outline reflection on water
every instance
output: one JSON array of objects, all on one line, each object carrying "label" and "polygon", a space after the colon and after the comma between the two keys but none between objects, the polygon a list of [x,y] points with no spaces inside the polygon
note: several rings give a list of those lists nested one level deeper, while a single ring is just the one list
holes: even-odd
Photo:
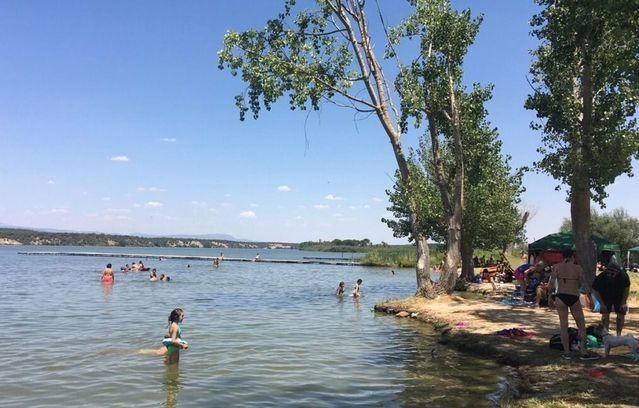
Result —
[{"label": "reflection on water", "polygon": [[102,289],[105,303],[109,303],[111,301],[111,297],[113,289],[113,284],[102,284]]},{"label": "reflection on water", "polygon": [[[103,265],[114,259],[17,255],[16,248],[0,248],[0,300],[5,316],[11,316],[11,327],[4,340],[21,346],[0,358],[0,379],[3,407],[48,406],[134,406],[138,407],[261,406],[293,407],[376,406],[489,406],[488,395],[497,391],[500,371],[497,366],[437,345],[429,329],[414,321],[374,313],[372,309],[376,301],[413,295],[416,280],[413,270],[395,270],[394,278],[387,270],[352,266],[301,265],[222,261],[217,270],[207,261],[145,260],[145,264],[172,277],[170,283],[150,282],[146,273],[120,273],[116,264],[116,282],[112,285],[102,285],[99,280]],[[167,315],[176,307],[184,308],[187,318],[181,327],[190,347],[181,354],[179,365],[169,365],[143,351],[158,349],[167,330]],[[361,277],[366,281],[360,298],[334,296],[336,282],[352,282]],[[181,253],[179,249],[161,249],[165,253]]]},{"label": "reflection on water", "polygon": [[179,364],[171,364],[165,366],[164,379],[163,383],[166,391],[166,401],[165,406],[168,408],[175,408],[177,405],[177,400],[178,394],[181,388]]}]

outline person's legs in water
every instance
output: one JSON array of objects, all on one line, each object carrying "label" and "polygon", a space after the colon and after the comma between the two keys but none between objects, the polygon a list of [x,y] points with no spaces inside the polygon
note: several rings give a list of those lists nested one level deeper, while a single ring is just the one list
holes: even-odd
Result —
[{"label": "person's legs in water", "polygon": [[570,347],[568,329],[568,306],[563,303],[558,297],[555,302],[556,307],[560,322],[560,333],[561,341],[564,351],[562,354],[562,358],[570,359]]},{"label": "person's legs in water", "polygon": [[179,362],[179,347],[177,347],[173,345],[169,345],[167,348],[166,359],[166,364],[174,364]]}]

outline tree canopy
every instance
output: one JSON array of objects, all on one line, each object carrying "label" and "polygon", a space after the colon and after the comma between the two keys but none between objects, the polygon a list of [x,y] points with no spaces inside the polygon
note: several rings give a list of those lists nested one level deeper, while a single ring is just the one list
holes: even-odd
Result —
[{"label": "tree canopy", "polygon": [[620,174],[632,175],[632,158],[639,158],[639,130],[637,126],[636,108],[639,100],[639,2],[632,0],[600,1],[596,0],[535,0],[544,9],[532,19],[532,34],[540,40],[540,46],[533,52],[534,60],[531,68],[533,93],[527,99],[525,107],[535,111],[539,120],[532,124],[532,128],[542,132],[542,145],[538,150],[543,156],[536,165],[540,170],[548,173],[565,186],[571,205],[571,219],[578,256],[590,280],[594,279],[595,267],[593,244],[590,238],[590,199],[602,204],[607,195],[606,189]]},{"label": "tree canopy", "polygon": [[[592,212],[591,221],[592,232],[600,235],[610,241],[617,244],[621,247],[622,252],[633,247],[639,246],[639,219],[635,217],[630,216],[626,210],[620,208],[607,213],[599,213],[595,211]],[[564,219],[560,229],[561,232],[567,232],[572,231],[572,225],[570,219]]]}]

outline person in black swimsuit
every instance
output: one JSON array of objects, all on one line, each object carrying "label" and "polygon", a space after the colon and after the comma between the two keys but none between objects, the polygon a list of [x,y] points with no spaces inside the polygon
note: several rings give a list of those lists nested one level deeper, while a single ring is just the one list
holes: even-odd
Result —
[{"label": "person in black swimsuit", "polygon": [[583,268],[573,263],[572,258],[572,251],[566,251],[564,254],[564,261],[553,266],[549,283],[549,288],[557,287],[556,293],[553,295],[560,322],[560,332],[561,340],[564,351],[561,356],[563,359],[572,359],[570,347],[568,329],[568,312],[570,311],[578,328],[579,349],[582,361],[599,358],[596,354],[588,353],[585,346],[586,330],[585,319],[582,307],[579,301],[579,286],[585,282]]}]

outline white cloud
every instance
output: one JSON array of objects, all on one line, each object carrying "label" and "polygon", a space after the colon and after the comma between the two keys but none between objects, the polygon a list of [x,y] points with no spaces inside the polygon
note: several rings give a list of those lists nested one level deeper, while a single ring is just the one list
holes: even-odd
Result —
[{"label": "white cloud", "polygon": [[111,201],[111,197],[102,197],[102,199],[100,200],[105,201]]},{"label": "white cloud", "polygon": [[244,211],[240,213],[239,216],[243,218],[256,218],[256,213],[252,211]]},{"label": "white cloud", "polygon": [[115,156],[110,158],[111,161],[129,161],[129,158],[126,156]]},{"label": "white cloud", "polygon": [[219,211],[215,208],[209,208],[209,211],[216,213]]},{"label": "white cloud", "polygon": [[250,207],[255,208],[259,207],[259,205],[255,203],[251,203],[250,206]]},{"label": "white cloud", "polygon": [[295,216],[294,219],[297,220],[302,220],[305,218],[299,215],[297,216]]},{"label": "white cloud", "polygon": [[54,185],[55,183],[56,182],[52,180],[48,180],[46,184],[49,185]]},{"label": "white cloud", "polygon": [[165,192],[166,190],[162,188],[154,187],[150,187],[148,190],[148,191],[153,192]]},{"label": "white cloud", "polygon": [[285,185],[281,185],[277,187],[277,190],[281,192],[290,192],[291,190],[291,188],[289,186]]},{"label": "white cloud", "polygon": [[130,209],[116,208],[108,208],[104,210],[105,213],[112,214],[121,214],[130,213],[131,211]]},{"label": "white cloud", "polygon": [[144,191],[147,190],[143,187],[137,187],[136,190],[139,191]]},{"label": "white cloud", "polygon": [[224,202],[220,203],[220,206],[225,207],[231,207],[232,205],[232,203],[227,202]]},{"label": "white cloud", "polygon": [[317,204],[313,206],[314,208],[319,209],[325,209],[330,208],[328,207],[330,206],[321,204]]},{"label": "white cloud", "polygon": [[232,196],[231,195],[230,193],[226,193],[225,195],[224,193],[224,197],[228,198]]},{"label": "white cloud", "polygon": [[334,201],[340,201],[344,199],[343,197],[335,196],[333,194],[329,194],[325,196],[324,199]]},{"label": "white cloud", "polygon": [[60,208],[54,208],[50,210],[50,213],[55,214],[67,214],[70,212],[66,209]]},{"label": "white cloud", "polygon": [[151,201],[150,201],[145,204],[145,206],[148,208],[158,208],[162,206],[163,204],[159,202]]},{"label": "white cloud", "polygon": [[202,207],[207,206],[207,203],[202,201],[191,201],[191,203],[192,205]]},{"label": "white cloud", "polygon": [[366,209],[370,208],[370,205],[366,204],[362,207]]},{"label": "white cloud", "polygon": [[133,206],[133,207],[138,208],[142,207],[142,205],[138,203],[134,203]]},{"label": "white cloud", "polygon": [[163,138],[159,140],[163,141],[161,142],[166,142],[171,143],[176,142],[176,138]]},{"label": "white cloud", "polygon": [[372,196],[371,201],[376,202],[380,202],[383,200],[377,197],[373,197]]},{"label": "white cloud", "polygon": [[335,213],[334,212],[333,217],[343,217],[343,214],[339,213]]}]

